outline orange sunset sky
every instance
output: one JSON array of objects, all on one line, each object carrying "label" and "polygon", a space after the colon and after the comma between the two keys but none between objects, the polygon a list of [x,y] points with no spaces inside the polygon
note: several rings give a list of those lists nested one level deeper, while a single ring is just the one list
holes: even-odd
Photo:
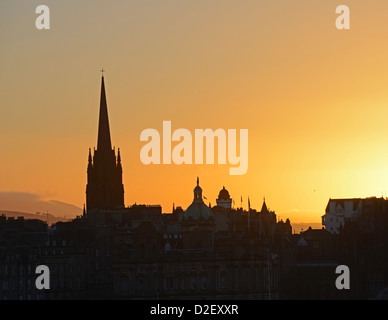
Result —
[{"label": "orange sunset sky", "polygon": [[[0,109],[0,193],[21,192],[34,194],[43,199],[61,201],[82,207],[85,201],[86,175],[88,149],[96,147],[101,75],[99,70],[104,67],[112,143],[121,150],[126,206],[135,203],[161,204],[164,212],[171,212],[173,203],[186,209],[191,203],[197,175],[205,196],[213,205],[220,189],[225,186],[239,207],[241,195],[245,209],[249,195],[252,208],[260,209],[265,196],[268,205],[281,219],[290,218],[291,222],[319,222],[329,198],[379,197],[388,191],[388,2],[384,0],[297,0],[241,0],[156,0],[138,1],[120,0],[44,1],[51,11],[51,29],[39,31],[35,27],[35,8],[44,2],[29,0],[1,0],[0,5]],[[249,170],[244,176],[229,176],[229,165],[143,165],[140,160],[140,133],[149,127],[161,131],[163,119],[172,121],[172,129],[237,129],[249,129]],[[337,30],[335,8],[343,3],[350,7],[351,30]]]}]

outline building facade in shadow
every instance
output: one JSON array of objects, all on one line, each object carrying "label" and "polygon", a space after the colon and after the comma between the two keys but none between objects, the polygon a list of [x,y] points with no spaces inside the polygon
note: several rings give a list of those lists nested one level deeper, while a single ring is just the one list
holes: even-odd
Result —
[{"label": "building facade in shadow", "polygon": [[[386,199],[361,201],[361,212],[358,201],[341,207],[346,201],[330,200],[324,221],[330,224],[330,230],[310,229],[300,234],[292,234],[291,221],[278,220],[276,213],[268,208],[265,198],[260,210],[234,207],[231,195],[225,187],[221,189],[213,207],[204,203],[199,177],[193,185],[193,200],[185,209],[178,206],[168,213],[163,212],[161,206],[137,205],[125,206],[120,150],[112,149],[104,77],[102,77],[97,149],[89,152],[87,171],[86,204],[83,215],[69,222],[59,222],[50,227],[42,221],[0,218],[0,299],[211,299],[247,300],[294,299],[337,299],[377,297],[388,284],[388,208]],[[341,292],[335,288],[335,267],[340,264],[348,265],[351,272],[351,290]],[[50,289],[41,291],[35,288],[35,267],[46,264],[50,270]],[[349,207],[354,214],[347,215],[340,213]],[[337,219],[345,224],[337,224]]]}]

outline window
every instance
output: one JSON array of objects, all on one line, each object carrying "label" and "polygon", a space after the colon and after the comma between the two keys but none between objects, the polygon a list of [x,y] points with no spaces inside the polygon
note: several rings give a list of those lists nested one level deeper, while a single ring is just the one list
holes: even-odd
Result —
[{"label": "window", "polygon": [[139,278],[139,281],[138,286],[139,290],[143,290],[144,288],[144,282],[145,282],[143,277]]},{"label": "window", "polygon": [[143,257],[144,255],[145,257],[145,246],[141,244],[139,247],[139,256]]},{"label": "window", "polygon": [[173,278],[169,277],[168,280],[168,288],[169,290],[173,290],[174,288],[174,283]]},{"label": "window", "polygon": [[192,276],[191,279],[191,289],[195,290],[196,288],[196,280],[195,276]]},{"label": "window", "polygon": [[226,273],[224,272],[223,271],[220,275],[220,289],[225,289],[226,287]]},{"label": "window", "polygon": [[125,278],[125,280],[123,280],[122,285],[122,292],[127,292],[128,290],[128,282]]},{"label": "window", "polygon": [[167,290],[172,290],[174,289],[174,285],[173,278],[169,277],[165,278],[164,279],[164,289]]},{"label": "window", "polygon": [[204,290],[205,290],[207,286],[207,282],[206,275],[203,275],[201,279],[201,289]]}]

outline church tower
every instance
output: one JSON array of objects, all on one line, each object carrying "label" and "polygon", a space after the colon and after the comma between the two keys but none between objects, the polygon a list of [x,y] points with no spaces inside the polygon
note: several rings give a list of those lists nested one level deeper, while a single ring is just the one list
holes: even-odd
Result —
[{"label": "church tower", "polygon": [[100,106],[97,147],[92,155],[91,148],[89,150],[87,176],[86,199],[86,212],[88,213],[95,209],[103,209],[101,210],[120,208],[124,207],[124,187],[122,181],[122,171],[120,149],[118,149],[117,156],[114,149],[112,149],[105,89],[104,76],[102,76]]}]

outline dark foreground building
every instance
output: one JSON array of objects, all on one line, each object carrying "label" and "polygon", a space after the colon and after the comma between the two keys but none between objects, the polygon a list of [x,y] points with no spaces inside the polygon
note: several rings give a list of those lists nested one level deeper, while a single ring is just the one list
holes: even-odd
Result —
[{"label": "dark foreground building", "polygon": [[[0,217],[0,299],[232,299],[256,300],[263,299],[360,299],[384,297],[381,293],[388,284],[388,247],[387,200],[379,201],[378,206],[368,205],[358,221],[348,221],[339,233],[310,229],[298,235],[292,233],[290,221],[278,221],[274,211],[269,210],[265,200],[260,211],[232,207],[232,199],[226,188],[222,187],[214,208],[204,203],[199,178],[194,188],[192,203],[184,210],[180,207],[174,208],[172,213],[164,214],[160,206],[134,205],[127,208],[124,204],[124,192],[120,151],[116,153],[111,144],[104,79],[102,77],[97,149],[89,153],[87,174],[86,205],[83,215],[70,222],[60,222],[50,227],[42,221]],[[351,290],[339,291],[335,286],[335,268],[340,264],[347,264],[351,271]],[[35,285],[36,275],[35,270],[38,265],[47,265],[50,271],[50,290],[38,290]]]}]

